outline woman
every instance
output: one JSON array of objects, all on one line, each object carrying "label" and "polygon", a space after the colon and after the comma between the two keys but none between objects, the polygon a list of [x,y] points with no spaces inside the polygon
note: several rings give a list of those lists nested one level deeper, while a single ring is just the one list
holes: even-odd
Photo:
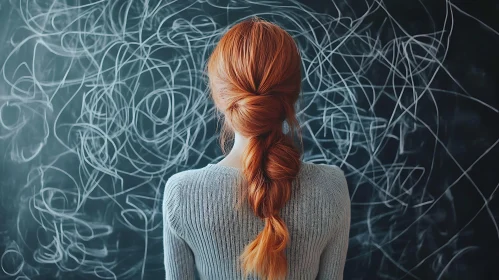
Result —
[{"label": "woman", "polygon": [[[301,151],[295,147],[292,135],[299,128],[295,113],[294,105],[298,98],[301,84],[300,57],[296,44],[290,35],[278,26],[256,18],[236,24],[222,37],[208,61],[208,74],[212,97],[217,108],[224,116],[224,129],[222,135],[222,149],[228,134],[235,135],[232,149],[221,162],[197,169],[180,172],[170,177],[165,188],[163,209],[164,213],[164,244],[166,279],[194,279],[196,273],[200,279],[342,279],[347,250],[350,221],[350,200],[346,181],[342,171],[336,166],[301,162]],[[287,122],[288,133],[284,133],[283,122]]]}]

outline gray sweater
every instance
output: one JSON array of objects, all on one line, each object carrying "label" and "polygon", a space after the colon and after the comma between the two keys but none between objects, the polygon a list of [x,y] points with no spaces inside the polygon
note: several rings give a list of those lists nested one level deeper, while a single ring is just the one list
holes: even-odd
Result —
[{"label": "gray sweater", "polygon": [[[222,280],[242,279],[242,274],[237,261],[245,246],[256,237],[263,228],[264,222],[255,216],[244,199],[241,200],[241,192],[244,187],[241,169],[213,164],[209,164],[202,168],[179,172],[169,178],[166,184],[163,198],[164,260],[166,279],[199,279]],[[350,216],[350,198],[345,177],[341,169],[336,166],[303,162],[298,177],[298,184],[293,184],[291,199],[280,212],[290,234],[290,242],[285,252],[288,263],[288,275],[285,279],[343,279],[343,272],[349,240]],[[249,279],[259,279],[252,275]],[[242,206],[236,209],[236,204]]]}]

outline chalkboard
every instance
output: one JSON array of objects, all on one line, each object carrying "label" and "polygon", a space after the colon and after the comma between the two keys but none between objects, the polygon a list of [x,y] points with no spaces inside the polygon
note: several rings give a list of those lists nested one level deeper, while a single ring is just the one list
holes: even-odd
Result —
[{"label": "chalkboard", "polygon": [[207,90],[206,60],[221,35],[235,23],[255,15],[284,27],[296,40],[303,59],[303,89],[297,105],[305,149],[303,161],[338,165],[346,174],[352,201],[352,218],[345,279],[491,279],[499,258],[498,200],[498,92],[499,7],[492,1],[420,1],[416,0],[316,1],[221,1],[215,0],[181,1],[138,0],[130,1],[13,0],[0,2],[0,156],[0,279],[163,279],[161,194],[167,179],[176,172],[199,167],[221,160],[216,112]]}]

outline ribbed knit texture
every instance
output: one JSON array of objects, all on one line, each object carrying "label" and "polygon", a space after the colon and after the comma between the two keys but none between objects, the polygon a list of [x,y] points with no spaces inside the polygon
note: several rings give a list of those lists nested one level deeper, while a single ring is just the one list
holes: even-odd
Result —
[{"label": "ribbed knit texture", "polygon": [[[222,280],[243,279],[238,259],[246,245],[252,241],[264,227],[264,222],[253,214],[246,200],[240,201],[242,207],[236,208],[236,204],[240,199],[244,181],[242,171],[236,168],[213,164],[209,164],[202,168],[180,172],[170,177],[166,183],[163,202],[164,240],[164,262],[167,279],[198,279]],[[298,184],[293,184],[291,199],[280,212],[290,232],[290,242],[285,252],[288,263],[288,274],[286,279],[343,279],[343,272],[348,245],[350,222],[350,200],[347,184],[342,170],[336,166],[303,162],[298,177]],[[246,279],[260,279],[254,275]]]}]

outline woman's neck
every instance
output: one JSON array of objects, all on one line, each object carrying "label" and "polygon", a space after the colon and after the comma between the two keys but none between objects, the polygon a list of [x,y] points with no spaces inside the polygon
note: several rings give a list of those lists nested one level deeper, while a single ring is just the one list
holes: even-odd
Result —
[{"label": "woman's neck", "polygon": [[216,164],[227,166],[238,168],[242,169],[242,161],[243,153],[249,142],[249,138],[247,138],[236,132],[235,134],[234,143],[232,148],[230,152],[219,162]]}]

